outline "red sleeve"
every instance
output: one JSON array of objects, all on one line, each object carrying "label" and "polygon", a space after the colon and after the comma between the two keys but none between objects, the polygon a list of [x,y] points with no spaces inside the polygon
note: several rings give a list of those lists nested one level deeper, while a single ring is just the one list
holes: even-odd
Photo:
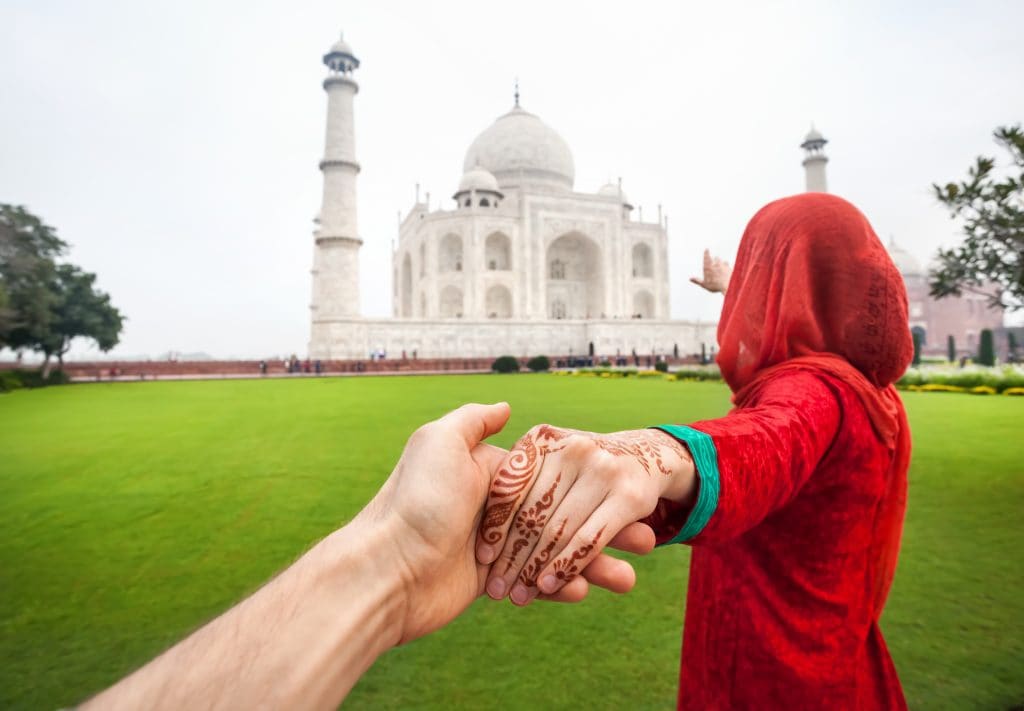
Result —
[{"label": "red sleeve", "polygon": [[[817,375],[798,371],[782,374],[764,385],[752,401],[723,418],[693,423],[690,428],[711,436],[717,456],[717,504],[701,530],[683,543],[712,544],[733,538],[754,527],[770,514],[786,505],[807,481],[829,448],[838,431],[841,411],[837,394],[828,380]],[[678,534],[693,511],[662,499],[653,514],[644,521],[653,527],[659,543],[669,542]],[[715,486],[714,472],[701,471],[698,465],[699,486]]]}]

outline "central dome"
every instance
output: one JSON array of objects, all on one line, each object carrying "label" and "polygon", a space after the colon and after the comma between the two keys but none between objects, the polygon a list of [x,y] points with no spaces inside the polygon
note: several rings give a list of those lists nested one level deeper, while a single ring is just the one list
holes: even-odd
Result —
[{"label": "central dome", "polygon": [[513,110],[500,117],[474,140],[465,156],[464,171],[482,168],[493,174],[502,188],[517,187],[571,190],[574,182],[574,161],[568,145],[559,134],[534,115],[516,106]]}]

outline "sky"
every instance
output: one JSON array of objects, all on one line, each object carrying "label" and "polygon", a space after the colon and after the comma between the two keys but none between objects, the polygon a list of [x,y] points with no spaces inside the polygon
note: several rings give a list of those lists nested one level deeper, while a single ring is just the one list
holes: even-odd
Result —
[{"label": "sky", "polygon": [[[660,203],[669,218],[672,317],[715,321],[721,300],[689,284],[705,247],[731,260],[746,222],[767,201],[804,190],[801,143],[812,123],[827,137],[829,189],[859,205],[879,233],[926,263],[938,246],[955,243],[958,229],[932,195],[931,183],[960,179],[978,154],[997,155],[991,131],[1024,119],[1023,2],[535,2],[495,3],[463,2],[72,2],[8,0],[0,5],[0,202],[23,204],[50,224],[72,245],[67,258],[92,272],[128,319],[114,356],[155,356],[171,351],[229,357],[259,357],[306,352],[313,220],[319,209],[326,101],[321,58],[342,30],[361,62],[355,106],[363,315],[391,314],[391,251],[399,213],[410,209],[418,182],[435,208],[449,208],[471,140],[513,105],[513,84],[518,77],[524,106],[562,134],[575,155],[577,191],[590,191],[621,176],[625,192],[653,221]],[[72,356],[95,358],[96,348],[82,342]]]}]

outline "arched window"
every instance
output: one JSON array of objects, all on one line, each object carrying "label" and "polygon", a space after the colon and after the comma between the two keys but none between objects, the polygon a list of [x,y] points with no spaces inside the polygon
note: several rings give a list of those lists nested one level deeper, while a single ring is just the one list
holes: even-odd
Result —
[{"label": "arched window", "polygon": [[463,292],[457,287],[450,285],[444,288],[441,293],[440,310],[440,316],[443,318],[461,318],[463,314]]},{"label": "arched window", "polygon": [[566,279],[565,272],[566,263],[559,259],[555,259],[550,262],[549,278],[553,280],[562,280]]},{"label": "arched window", "polygon": [[487,198],[482,198],[479,203],[481,207],[489,207],[490,203]]},{"label": "arched window", "polygon": [[633,276],[637,278],[651,278],[653,275],[653,261],[651,249],[646,243],[638,243],[633,247],[632,254],[632,268]]},{"label": "arched window", "polygon": [[426,266],[426,246],[425,241],[421,243],[419,253],[419,274],[421,278],[425,276]]},{"label": "arched window", "polygon": [[412,316],[412,269],[410,256],[407,252],[402,260],[400,298],[401,305],[400,316],[403,318],[408,318]]},{"label": "arched window", "polygon": [[485,307],[488,318],[500,318],[502,319],[511,318],[512,314],[512,296],[510,290],[506,287],[502,285],[493,285],[486,291]]},{"label": "arched window", "polygon": [[654,300],[652,294],[646,290],[640,290],[634,294],[634,315],[639,318],[645,318],[649,319],[654,317]]},{"label": "arched window", "polygon": [[485,243],[485,261],[488,270],[507,270],[511,268],[511,243],[508,236],[500,232],[494,232],[487,236]]},{"label": "arched window", "polygon": [[562,319],[566,318],[566,311],[567,311],[565,302],[557,298],[552,301],[551,308],[551,318],[556,319]]},{"label": "arched window", "polygon": [[442,240],[439,249],[438,271],[443,272],[462,271],[463,253],[462,239],[458,235],[452,234],[447,234]]}]

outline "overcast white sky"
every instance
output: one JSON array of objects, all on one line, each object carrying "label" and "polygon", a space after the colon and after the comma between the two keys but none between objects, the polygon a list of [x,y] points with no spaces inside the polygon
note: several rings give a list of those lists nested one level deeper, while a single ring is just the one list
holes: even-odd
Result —
[{"label": "overcast white sky", "polygon": [[306,350],[313,218],[319,208],[325,105],[320,58],[342,29],[362,62],[356,106],[363,312],[390,315],[390,243],[397,236],[396,211],[409,209],[418,181],[436,206],[450,206],[466,149],[476,135],[511,107],[514,77],[520,78],[523,105],[561,133],[575,153],[577,190],[589,191],[620,175],[629,196],[653,220],[660,202],[669,216],[673,317],[715,319],[720,301],[687,284],[706,244],[731,259],[746,221],[765,201],[803,190],[800,144],[812,121],[828,138],[830,189],[859,205],[885,240],[890,235],[924,262],[956,229],[930,194],[930,183],[959,178],[978,153],[993,154],[992,129],[1024,119],[1023,2],[811,3],[435,2],[72,2],[8,0],[0,6],[0,202],[22,203],[51,223],[72,246],[70,259],[93,272],[129,319],[116,354],[154,356],[169,350],[255,357]]}]

